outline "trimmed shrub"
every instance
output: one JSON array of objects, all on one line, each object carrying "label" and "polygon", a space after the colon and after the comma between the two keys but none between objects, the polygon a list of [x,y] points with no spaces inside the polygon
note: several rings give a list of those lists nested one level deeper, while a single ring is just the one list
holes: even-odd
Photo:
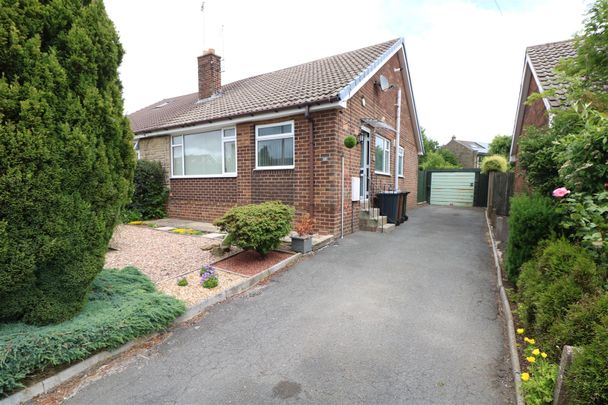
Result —
[{"label": "trimmed shrub", "polygon": [[589,344],[582,347],[582,351],[576,355],[570,369],[566,375],[566,385],[568,392],[571,397],[571,403],[579,405],[603,405],[608,403],[608,379],[607,375],[608,365],[608,316],[605,316],[602,320],[601,324],[596,326],[594,330],[594,340]]},{"label": "trimmed shrub", "polygon": [[560,218],[556,213],[555,202],[549,198],[538,195],[517,195],[511,198],[510,215],[508,220],[509,230],[509,234],[505,259],[505,266],[508,277],[512,282],[516,282],[520,269],[524,262],[531,258],[538,243],[542,240],[547,238],[555,232]]},{"label": "trimmed shrub", "polygon": [[595,330],[601,323],[602,319],[608,317],[608,293],[605,292],[601,294],[587,297],[581,301],[571,306],[564,319],[552,325],[547,336],[547,346],[552,348],[554,353],[557,357],[564,345],[581,346],[586,345],[591,343],[594,337]]},{"label": "trimmed shrub", "polygon": [[74,318],[61,324],[45,326],[34,326],[21,323],[0,324],[0,394],[6,394],[22,386],[22,380],[33,373],[43,371],[47,368],[69,363],[86,358],[99,350],[112,349],[138,337],[168,327],[174,319],[185,311],[185,304],[174,298],[157,292],[153,283],[136,269],[131,267],[120,270],[103,270],[94,281],[89,299],[82,311]]},{"label": "trimmed shrub", "polygon": [[168,196],[168,190],[165,184],[165,176],[163,168],[160,162],[154,161],[138,160],[135,168],[134,181],[134,190],[132,200],[128,207],[128,209],[137,213],[141,214],[142,219],[152,219],[161,218],[166,215],[166,204]]},{"label": "trimmed shrub", "polygon": [[504,156],[498,155],[493,155],[491,156],[487,156],[483,158],[481,165],[481,172],[485,174],[495,171],[496,172],[503,172],[503,173],[508,171],[509,165],[507,160]]},{"label": "trimmed shrub", "polygon": [[274,201],[258,204],[254,204],[236,207],[229,210],[222,218],[218,219],[215,223],[221,230],[228,233],[228,240],[232,243],[244,249],[257,251],[260,255],[265,256],[272,250],[278,247],[281,239],[289,234],[295,211],[293,208],[279,202]]},{"label": "trimmed shrub", "polygon": [[601,272],[596,266],[588,251],[579,246],[573,245],[564,239],[543,242],[538,250],[535,258],[524,264],[517,283],[520,307],[519,312],[527,328],[534,335],[547,341],[549,329],[555,324],[563,319],[570,307],[586,295],[594,294],[601,288],[603,279]]},{"label": "trimmed shrub", "polygon": [[135,160],[129,123],[124,115],[120,83],[117,70],[123,55],[118,36],[100,1],[5,1],[0,3],[0,123],[0,322],[22,319],[28,323],[43,324],[63,321],[74,316],[82,309],[94,279],[101,270],[109,241],[130,194]]}]

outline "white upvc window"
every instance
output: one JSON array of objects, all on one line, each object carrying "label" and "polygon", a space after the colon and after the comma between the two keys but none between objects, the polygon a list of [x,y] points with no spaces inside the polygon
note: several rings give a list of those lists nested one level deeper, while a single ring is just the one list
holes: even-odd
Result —
[{"label": "white upvc window", "polygon": [[398,174],[399,178],[404,176],[404,148],[399,146],[398,151],[398,158],[397,163],[398,167]]},{"label": "white upvc window", "polygon": [[387,175],[390,175],[390,141],[376,134],[375,141],[375,173]]},{"label": "white upvc window", "polygon": [[207,132],[182,135],[171,136],[171,172],[173,178],[202,177],[235,177],[237,173],[236,128],[225,128]]},{"label": "white upvc window", "polygon": [[288,121],[279,123],[256,126],[256,170],[294,169],[295,146],[294,137],[294,121]]}]

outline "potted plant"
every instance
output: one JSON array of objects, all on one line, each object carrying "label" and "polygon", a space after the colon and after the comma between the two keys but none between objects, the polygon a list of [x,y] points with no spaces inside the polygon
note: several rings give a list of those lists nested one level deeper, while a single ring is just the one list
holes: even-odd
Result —
[{"label": "potted plant", "polygon": [[313,231],[314,221],[307,212],[294,226],[294,230],[298,234],[291,237],[292,242],[291,243],[292,250],[301,253],[307,253],[312,251],[312,237]]}]

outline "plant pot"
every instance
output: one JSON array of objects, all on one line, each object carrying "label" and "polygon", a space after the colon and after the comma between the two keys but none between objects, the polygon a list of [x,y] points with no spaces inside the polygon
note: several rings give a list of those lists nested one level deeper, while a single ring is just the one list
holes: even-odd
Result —
[{"label": "plant pot", "polygon": [[312,251],[312,237],[310,236],[300,237],[302,236],[291,236],[291,248],[295,251],[301,253],[307,253]]}]

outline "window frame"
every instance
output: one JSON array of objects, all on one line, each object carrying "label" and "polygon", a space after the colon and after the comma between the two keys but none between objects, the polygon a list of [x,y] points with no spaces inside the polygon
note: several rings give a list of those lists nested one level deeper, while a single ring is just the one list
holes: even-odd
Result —
[{"label": "window frame", "polygon": [[[204,134],[218,131],[218,129],[209,131],[189,133],[169,136],[170,148],[170,164],[171,174],[170,179],[193,178],[232,178],[237,177],[238,169],[238,152],[236,130],[236,126],[232,126],[219,129],[221,133],[221,161],[222,173],[216,174],[197,174],[185,175],[185,156],[184,135],[202,135]],[[235,172],[225,172],[225,153],[226,143],[229,143],[234,141],[235,147]],[[174,149],[181,146],[182,152],[181,157],[182,175],[174,175]],[[229,130],[234,130],[234,135],[226,137],[225,132]],[[173,143],[174,138],[179,138],[181,143],[177,144]]]},{"label": "window frame", "polygon": [[382,171],[377,170],[375,158],[374,159],[374,173],[387,176],[391,176],[390,168],[391,164],[390,160],[391,156],[391,141],[384,137],[380,135],[376,134],[375,136],[376,138],[374,142],[374,157],[375,155],[376,143],[378,139],[383,140],[383,160],[384,158],[383,166],[384,166]]},{"label": "window frame", "polygon": [[[289,121],[286,121],[269,124],[255,125],[255,170],[286,170],[295,169],[295,123],[294,119]],[[292,138],[292,149],[293,163],[292,165],[272,166],[259,166],[258,155],[258,144],[260,140],[264,141],[268,140],[287,139]],[[285,134],[267,135],[260,138],[259,133],[260,129],[278,126],[286,125],[291,124],[291,133]]]},{"label": "window frame", "polygon": [[[397,166],[398,170],[398,177],[403,178],[404,178],[404,161],[405,163],[404,156],[404,147],[400,146],[398,146]],[[401,170],[399,170],[399,161],[401,161]]]}]

